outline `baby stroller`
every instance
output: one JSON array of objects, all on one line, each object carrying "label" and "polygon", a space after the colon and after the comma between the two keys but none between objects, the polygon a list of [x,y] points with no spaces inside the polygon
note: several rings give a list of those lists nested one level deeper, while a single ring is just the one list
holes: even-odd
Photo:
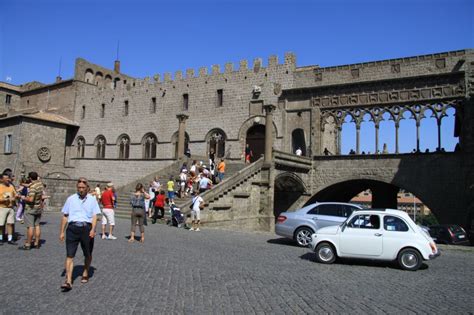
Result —
[{"label": "baby stroller", "polygon": [[171,220],[169,221],[169,225],[174,226],[180,228],[185,226],[185,218],[183,214],[181,213],[180,208],[179,208],[173,203],[172,203],[169,205],[170,209]]}]

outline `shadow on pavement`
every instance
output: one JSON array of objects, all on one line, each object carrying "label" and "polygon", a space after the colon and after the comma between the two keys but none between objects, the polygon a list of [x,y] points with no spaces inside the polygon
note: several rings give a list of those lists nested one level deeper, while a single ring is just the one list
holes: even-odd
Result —
[{"label": "shadow on pavement", "polygon": [[[385,268],[396,269],[401,270],[401,269],[396,262],[386,261],[382,261],[366,259],[360,259],[338,258],[333,264],[341,265],[354,266],[365,266],[372,267]],[[300,256],[301,259],[311,261],[319,264],[316,259],[316,253],[310,252]],[[419,269],[420,270],[424,270],[428,269],[428,264],[423,263]]]},{"label": "shadow on pavement", "polygon": [[272,244],[283,245],[288,246],[299,247],[293,240],[286,238],[280,238],[276,239],[273,239],[267,240],[267,243]]}]

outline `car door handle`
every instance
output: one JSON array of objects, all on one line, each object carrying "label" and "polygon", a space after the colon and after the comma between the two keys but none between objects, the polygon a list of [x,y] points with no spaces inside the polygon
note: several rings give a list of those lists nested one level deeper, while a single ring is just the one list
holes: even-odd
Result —
[{"label": "car door handle", "polygon": [[384,234],[378,233],[373,234],[378,237],[382,236]]}]

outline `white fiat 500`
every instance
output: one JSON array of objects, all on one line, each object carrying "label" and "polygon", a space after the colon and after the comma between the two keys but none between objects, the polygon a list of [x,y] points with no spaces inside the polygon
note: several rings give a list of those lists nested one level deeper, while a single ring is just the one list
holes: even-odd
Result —
[{"label": "white fiat 500", "polygon": [[440,253],[431,237],[417,225],[413,221],[405,212],[391,209],[356,210],[342,225],[322,228],[312,235],[310,246],[316,254],[317,262],[328,264],[333,263],[337,257],[357,258],[392,261],[397,260],[402,269],[414,271],[418,269],[424,260],[430,260],[438,257]]}]

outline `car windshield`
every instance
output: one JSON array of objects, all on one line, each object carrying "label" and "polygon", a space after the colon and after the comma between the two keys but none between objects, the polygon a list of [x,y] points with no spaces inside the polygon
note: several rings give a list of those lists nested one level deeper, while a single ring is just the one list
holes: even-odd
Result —
[{"label": "car windshield", "polygon": [[453,234],[458,234],[463,233],[463,229],[462,231],[461,227],[457,226],[450,226],[449,229]]}]

